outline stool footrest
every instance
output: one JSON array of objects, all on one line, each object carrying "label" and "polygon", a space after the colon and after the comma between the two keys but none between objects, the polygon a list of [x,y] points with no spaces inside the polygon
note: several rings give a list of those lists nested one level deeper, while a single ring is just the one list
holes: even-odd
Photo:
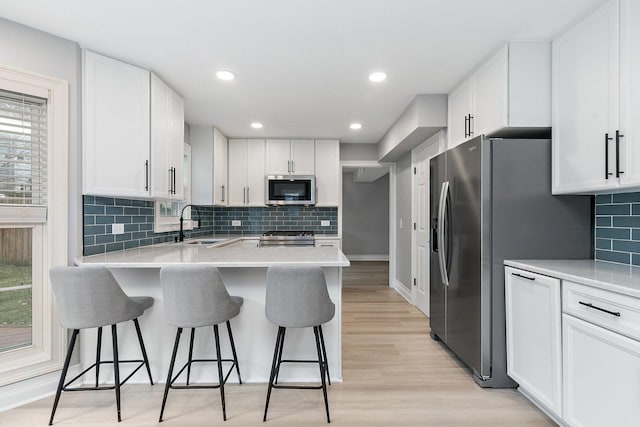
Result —
[{"label": "stool footrest", "polygon": [[[184,371],[188,367],[193,363],[198,362],[217,362],[219,359],[192,359],[192,360],[185,363],[185,364],[172,379],[169,387],[173,389],[215,389],[220,387],[220,384],[208,386],[202,385],[194,385],[174,386],[173,384],[177,379]],[[223,383],[225,385],[227,381],[236,364],[234,359],[220,359],[221,362],[231,362],[232,364],[224,378]]]},{"label": "stool footrest", "polygon": [[[70,380],[66,382],[62,388],[63,391],[78,391],[101,390],[111,390],[115,388],[115,385],[111,386],[85,387],[79,387],[69,388],[68,386],[84,375],[88,372],[93,369],[98,365],[107,364],[113,365],[113,361],[99,361],[101,362],[94,363]],[[145,365],[144,360],[119,360],[119,364],[126,363],[139,363],[132,373],[127,376],[124,380],[120,382],[120,386],[126,383],[139,369]]]},{"label": "stool footrest", "polygon": [[272,388],[285,389],[322,389],[323,387],[322,385],[314,386],[302,386],[290,385],[272,384]]}]

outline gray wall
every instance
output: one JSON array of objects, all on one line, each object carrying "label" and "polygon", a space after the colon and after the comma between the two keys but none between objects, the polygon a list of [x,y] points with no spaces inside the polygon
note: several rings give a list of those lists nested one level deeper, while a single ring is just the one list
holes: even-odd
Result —
[{"label": "gray wall", "polygon": [[389,255],[389,173],[372,183],[361,183],[353,182],[353,173],[344,173],[342,179],[343,202],[342,211],[342,250],[347,255]]},{"label": "gray wall", "polygon": [[348,144],[340,143],[340,160],[343,161],[370,161],[368,160],[377,161],[378,159],[378,149],[377,144],[364,144],[356,143]]},{"label": "gray wall", "polygon": [[[411,181],[411,151],[396,162],[396,269],[396,279],[404,285],[407,289],[411,289]],[[401,221],[403,226],[399,227]]]},{"label": "gray wall", "polygon": [[0,18],[0,64],[67,80],[69,85],[69,223],[68,257],[70,261],[82,253],[82,222],[81,171],[81,126],[80,122],[81,100],[81,51],[77,43],[64,39]]}]

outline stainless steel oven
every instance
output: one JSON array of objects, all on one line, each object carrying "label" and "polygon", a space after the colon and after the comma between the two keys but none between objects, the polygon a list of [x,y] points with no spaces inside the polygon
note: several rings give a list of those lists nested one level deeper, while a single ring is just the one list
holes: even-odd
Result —
[{"label": "stainless steel oven", "polygon": [[265,197],[267,205],[303,205],[308,206],[315,205],[316,201],[316,181],[315,176],[288,175],[282,176],[266,176],[266,193]]}]

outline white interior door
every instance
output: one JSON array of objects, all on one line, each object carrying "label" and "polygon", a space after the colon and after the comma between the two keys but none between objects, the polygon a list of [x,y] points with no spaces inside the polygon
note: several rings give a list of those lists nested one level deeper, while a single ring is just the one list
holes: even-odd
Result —
[{"label": "white interior door", "polygon": [[429,264],[430,231],[429,222],[429,190],[430,184],[429,163],[430,159],[439,153],[439,143],[436,141],[430,144],[420,147],[414,151],[413,162],[414,171],[413,200],[414,245],[412,249],[413,259],[414,286],[412,288],[412,297],[414,305],[429,317]]}]

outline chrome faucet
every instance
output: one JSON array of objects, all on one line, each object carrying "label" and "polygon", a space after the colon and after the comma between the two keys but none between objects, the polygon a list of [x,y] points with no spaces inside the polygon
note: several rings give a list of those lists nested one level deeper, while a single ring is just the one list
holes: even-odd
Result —
[{"label": "chrome faucet", "polygon": [[198,212],[198,216],[199,218],[199,213],[197,210],[196,206],[191,204],[186,204],[182,209],[180,214],[179,223],[180,224],[178,240],[179,242],[183,242],[184,241],[184,237],[183,224],[184,220],[183,216],[184,212],[187,207],[192,207],[194,211]]}]

